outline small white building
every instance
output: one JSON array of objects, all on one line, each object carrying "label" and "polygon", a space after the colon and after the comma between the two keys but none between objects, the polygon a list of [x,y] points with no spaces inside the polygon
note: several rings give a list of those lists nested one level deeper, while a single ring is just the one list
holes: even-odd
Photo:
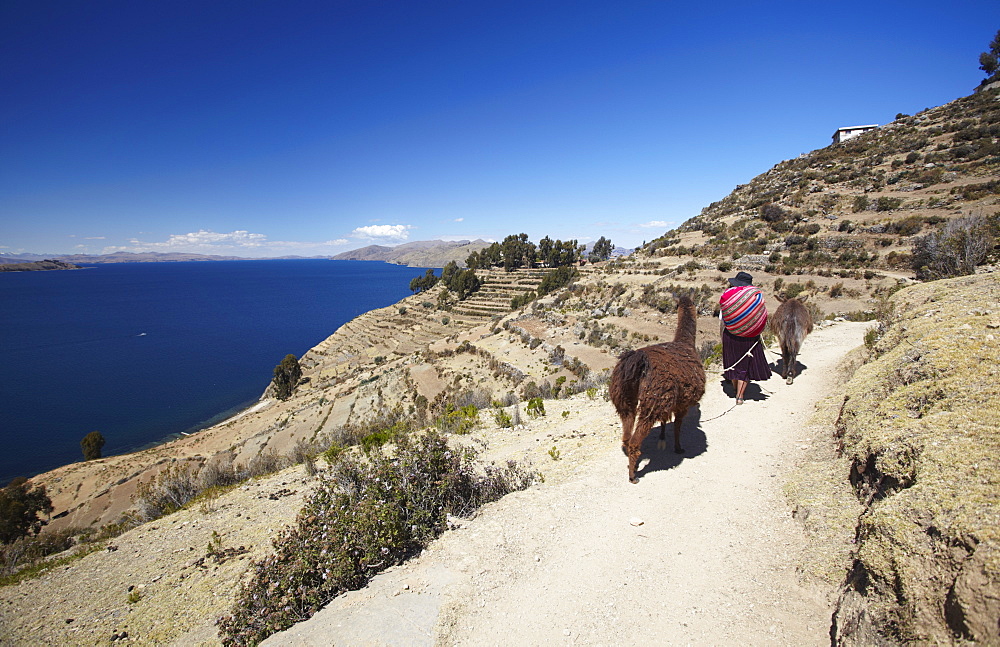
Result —
[{"label": "small white building", "polygon": [[839,143],[863,133],[879,128],[877,123],[872,125],[867,125],[848,127],[841,127],[832,135],[833,143]]}]

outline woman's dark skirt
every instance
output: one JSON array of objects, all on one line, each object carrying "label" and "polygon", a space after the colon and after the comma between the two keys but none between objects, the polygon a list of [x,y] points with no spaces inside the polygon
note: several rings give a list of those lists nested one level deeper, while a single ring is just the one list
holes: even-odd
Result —
[{"label": "woman's dark skirt", "polygon": [[[722,333],[723,357],[723,363],[726,370],[723,375],[726,380],[748,380],[761,381],[768,380],[771,375],[764,348],[759,336],[755,337],[742,337],[735,335],[724,329]],[[749,350],[751,355],[746,355]]]}]

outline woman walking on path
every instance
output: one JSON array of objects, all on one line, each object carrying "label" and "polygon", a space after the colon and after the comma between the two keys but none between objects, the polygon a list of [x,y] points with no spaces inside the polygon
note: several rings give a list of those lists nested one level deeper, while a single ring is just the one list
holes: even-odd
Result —
[{"label": "woman walking on path", "polygon": [[720,299],[722,325],[721,330],[723,350],[724,378],[732,381],[736,394],[736,404],[743,404],[745,392],[749,381],[763,381],[769,379],[771,375],[760,336],[767,323],[767,313],[763,295],[759,289],[752,285],[753,275],[741,271],[735,277],[728,279],[731,287],[723,292]]}]

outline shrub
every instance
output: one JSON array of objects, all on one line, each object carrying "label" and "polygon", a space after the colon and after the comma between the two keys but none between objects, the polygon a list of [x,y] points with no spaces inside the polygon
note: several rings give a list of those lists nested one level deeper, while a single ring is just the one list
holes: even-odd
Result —
[{"label": "shrub", "polygon": [[203,490],[218,487],[226,487],[234,485],[242,480],[237,472],[233,462],[233,456],[229,451],[215,456],[203,465],[198,473],[198,489]]},{"label": "shrub", "polygon": [[436,421],[436,425],[440,431],[448,433],[465,434],[469,433],[475,426],[478,422],[479,409],[472,404],[458,407],[454,404],[450,403],[446,407],[445,411]]},{"label": "shrub", "polygon": [[881,212],[894,210],[899,208],[902,203],[902,199],[897,197],[880,196],[876,202],[876,211]]},{"label": "shrub", "polygon": [[977,265],[983,263],[993,249],[995,240],[989,224],[982,216],[971,216],[950,221],[942,230],[920,238],[914,242],[911,266],[919,279],[933,279],[973,274]]},{"label": "shrub", "polygon": [[324,477],[301,511],[295,524],[274,541],[274,553],[250,565],[250,579],[241,586],[230,615],[219,620],[220,633],[224,645],[257,644],[268,636],[308,618],[338,594],[363,587],[374,575],[411,557],[446,529],[448,515],[466,515],[510,492],[527,488],[539,475],[511,461],[503,468],[479,465],[473,449],[451,449],[441,435],[430,432],[416,439],[406,436],[400,437],[391,456],[378,447],[364,457],[351,456],[339,462],[330,476]]},{"label": "shrub", "polygon": [[105,444],[105,440],[102,434],[98,431],[92,431],[85,436],[80,442],[85,462],[86,461],[102,458],[102,449]]},{"label": "shrub", "polygon": [[556,379],[556,383],[553,389],[553,397],[558,398],[563,386],[567,380],[566,376],[561,376]]},{"label": "shrub", "polygon": [[761,217],[767,222],[772,223],[788,219],[790,214],[777,204],[769,203],[762,206],[760,210]]},{"label": "shrub", "polygon": [[533,418],[537,418],[545,415],[545,409],[543,401],[541,397],[534,397],[529,400],[526,409],[526,413]]},{"label": "shrub", "polygon": [[176,511],[195,497],[199,491],[197,477],[198,466],[187,463],[172,466],[163,471],[148,483],[140,483],[133,498],[133,506],[138,521],[144,522],[153,520]]},{"label": "shrub", "polygon": [[287,461],[281,457],[273,448],[260,452],[251,459],[247,465],[242,476],[245,478],[255,478],[276,472],[287,466]]},{"label": "shrub", "polygon": [[794,298],[804,291],[806,290],[806,286],[796,282],[792,283],[785,287],[783,294],[786,299]]},{"label": "shrub", "polygon": [[511,309],[516,310],[526,305],[534,300],[538,296],[535,291],[529,290],[520,295],[513,297],[511,301]]},{"label": "shrub", "polygon": [[409,426],[407,422],[400,421],[394,425],[385,429],[372,432],[361,437],[360,444],[364,452],[368,452],[375,448],[386,444],[401,435],[409,432]]},{"label": "shrub", "polygon": [[727,273],[731,271],[733,266],[732,262],[726,261],[721,261],[717,266],[717,268],[720,272]]},{"label": "shrub", "polygon": [[547,272],[537,287],[538,296],[543,296],[559,288],[566,286],[575,278],[579,275],[578,271],[572,266],[563,266]]},{"label": "shrub", "polygon": [[912,236],[920,232],[925,221],[919,216],[910,216],[886,225],[886,231],[890,233],[895,233],[901,236]]},{"label": "shrub", "polygon": [[498,402],[494,404],[493,418],[496,425],[501,428],[511,428],[514,426],[512,417],[502,407],[502,403]]},{"label": "shrub", "polygon": [[[37,564],[46,557],[66,550],[74,546],[77,542],[77,536],[81,534],[79,527],[55,531],[50,531],[36,536],[23,536],[8,544],[0,545],[0,586],[15,583],[21,579],[16,575],[20,573],[28,574],[23,570],[33,565]],[[57,562],[53,560],[45,560],[44,567],[53,567]]]},{"label": "shrub", "polygon": [[721,360],[722,356],[722,344],[709,341],[704,341],[699,349],[699,355],[705,367],[707,368],[714,362]]}]

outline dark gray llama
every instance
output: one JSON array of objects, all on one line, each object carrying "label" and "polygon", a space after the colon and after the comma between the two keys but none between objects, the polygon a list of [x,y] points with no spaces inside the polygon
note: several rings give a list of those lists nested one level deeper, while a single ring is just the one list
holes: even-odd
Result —
[{"label": "dark gray llama", "polygon": [[786,384],[792,384],[797,373],[797,357],[804,339],[813,329],[813,319],[799,298],[784,299],[779,295],[777,298],[782,302],[769,320],[770,331],[778,338],[781,347],[782,357],[781,376],[786,379]]}]

